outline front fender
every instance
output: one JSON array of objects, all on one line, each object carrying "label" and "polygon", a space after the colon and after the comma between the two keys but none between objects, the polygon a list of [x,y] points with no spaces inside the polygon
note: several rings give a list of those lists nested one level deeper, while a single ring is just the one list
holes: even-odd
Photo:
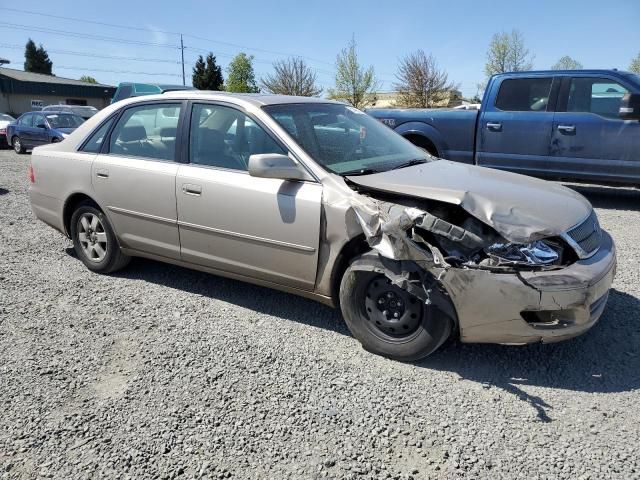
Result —
[{"label": "front fender", "polygon": [[438,129],[433,126],[423,122],[409,122],[399,125],[395,130],[396,132],[405,137],[409,135],[418,135],[430,141],[435,147],[440,158],[447,158],[446,153],[449,147],[442,134]]}]

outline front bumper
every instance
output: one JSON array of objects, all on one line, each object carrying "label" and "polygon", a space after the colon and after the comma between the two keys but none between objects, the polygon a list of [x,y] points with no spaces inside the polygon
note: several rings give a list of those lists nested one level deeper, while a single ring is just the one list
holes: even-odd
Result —
[{"label": "front bumper", "polygon": [[604,231],[602,245],[595,255],[559,270],[535,272],[523,272],[519,274],[494,273],[482,270],[450,269],[442,280],[451,297],[457,312],[461,341],[512,344],[522,344],[540,342],[556,342],[576,336],[588,330],[597,322],[605,308],[608,295],[616,270],[616,251],[613,239]]}]

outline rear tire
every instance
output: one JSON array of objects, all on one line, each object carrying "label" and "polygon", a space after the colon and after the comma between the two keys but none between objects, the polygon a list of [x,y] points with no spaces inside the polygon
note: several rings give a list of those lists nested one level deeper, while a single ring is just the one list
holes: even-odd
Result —
[{"label": "rear tire", "polygon": [[14,151],[18,154],[24,154],[26,153],[26,149],[22,143],[20,139],[17,135],[12,138],[12,144]]},{"label": "rear tire", "polygon": [[106,216],[91,202],[83,202],[76,209],[71,217],[70,228],[74,249],[78,257],[89,270],[99,273],[110,273],[125,267],[130,262],[130,257],[122,253],[113,230]]},{"label": "rear tire", "polygon": [[[350,331],[367,351],[393,359],[406,362],[415,361],[425,357],[437,350],[450,336],[454,326],[454,320],[445,314],[433,304],[425,305],[423,301],[391,283],[387,277],[374,271],[365,271],[352,268],[353,262],[345,272],[340,285],[340,305],[344,319]],[[384,270],[381,260],[375,259],[380,264],[374,266]],[[434,288],[432,295],[445,295]]]}]

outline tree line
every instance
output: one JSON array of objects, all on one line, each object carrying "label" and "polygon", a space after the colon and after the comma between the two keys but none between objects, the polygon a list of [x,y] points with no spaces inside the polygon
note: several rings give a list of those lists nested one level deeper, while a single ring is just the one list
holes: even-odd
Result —
[{"label": "tree line", "polygon": [[[206,57],[199,56],[192,70],[192,84],[196,89],[249,93],[263,92],[276,94],[306,96],[320,96],[324,90],[317,85],[317,73],[301,57],[292,57],[274,62],[272,72],[257,80],[253,65],[254,56],[240,53],[233,58],[226,70],[226,80],[214,54],[210,52]],[[439,64],[434,56],[419,49],[399,59],[394,87],[398,106],[413,108],[427,108],[436,106],[447,100],[459,85],[451,81],[447,72]],[[356,41],[353,37],[348,44],[336,57],[334,85],[325,92],[329,98],[343,101],[357,108],[363,108],[376,102],[381,83],[376,76],[374,67],[363,65],[359,58]],[[513,71],[525,71],[533,69],[534,56],[526,46],[523,34],[518,30],[494,33],[487,51],[484,72],[487,79],[495,74]],[[42,44],[38,46],[30,38],[25,47],[24,71],[52,75],[53,64]],[[550,67],[554,70],[583,69],[582,63],[566,54]],[[640,52],[629,64],[628,70],[640,74]],[[94,77],[84,75],[79,79],[89,83],[98,83]],[[479,94],[487,82],[478,84],[478,93],[472,101],[480,102]]]}]

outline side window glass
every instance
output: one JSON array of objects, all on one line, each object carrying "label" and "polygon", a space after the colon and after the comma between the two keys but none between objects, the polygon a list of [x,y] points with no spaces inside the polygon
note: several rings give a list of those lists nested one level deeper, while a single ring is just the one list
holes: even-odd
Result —
[{"label": "side window glass", "polygon": [[176,140],[180,106],[173,104],[154,104],[152,105],[144,105],[127,109],[118,122],[111,135],[109,149],[109,153],[119,155],[140,157],[160,160],[175,161]]},{"label": "side window glass", "polygon": [[253,154],[275,153],[286,154],[284,150],[258,125],[249,117],[240,111],[232,108],[214,105],[195,104],[193,108],[191,118],[190,145],[190,162],[194,164],[205,165],[236,170],[247,170],[249,157]]},{"label": "side window glass", "polygon": [[504,111],[547,111],[552,82],[552,77],[546,78],[533,78],[511,79],[504,80],[500,86],[495,107]]},{"label": "side window glass", "polygon": [[86,143],[80,150],[84,152],[91,153],[99,153],[103,144],[106,135],[110,127],[113,122],[112,118],[101,126],[91,135]]},{"label": "side window glass", "polygon": [[585,112],[592,113],[609,118],[618,118],[620,104],[623,97],[628,91],[625,87],[611,80],[600,78],[590,78],[578,77],[571,80],[567,105],[567,112]]},{"label": "side window glass", "polygon": [[18,123],[23,126],[27,126],[28,127],[32,126],[33,116],[33,114],[26,114],[21,117]]},{"label": "side window glass", "polygon": [[36,114],[35,116],[34,114],[33,125],[35,127],[40,127],[40,128],[44,125],[46,125],[44,117],[42,114]]}]

